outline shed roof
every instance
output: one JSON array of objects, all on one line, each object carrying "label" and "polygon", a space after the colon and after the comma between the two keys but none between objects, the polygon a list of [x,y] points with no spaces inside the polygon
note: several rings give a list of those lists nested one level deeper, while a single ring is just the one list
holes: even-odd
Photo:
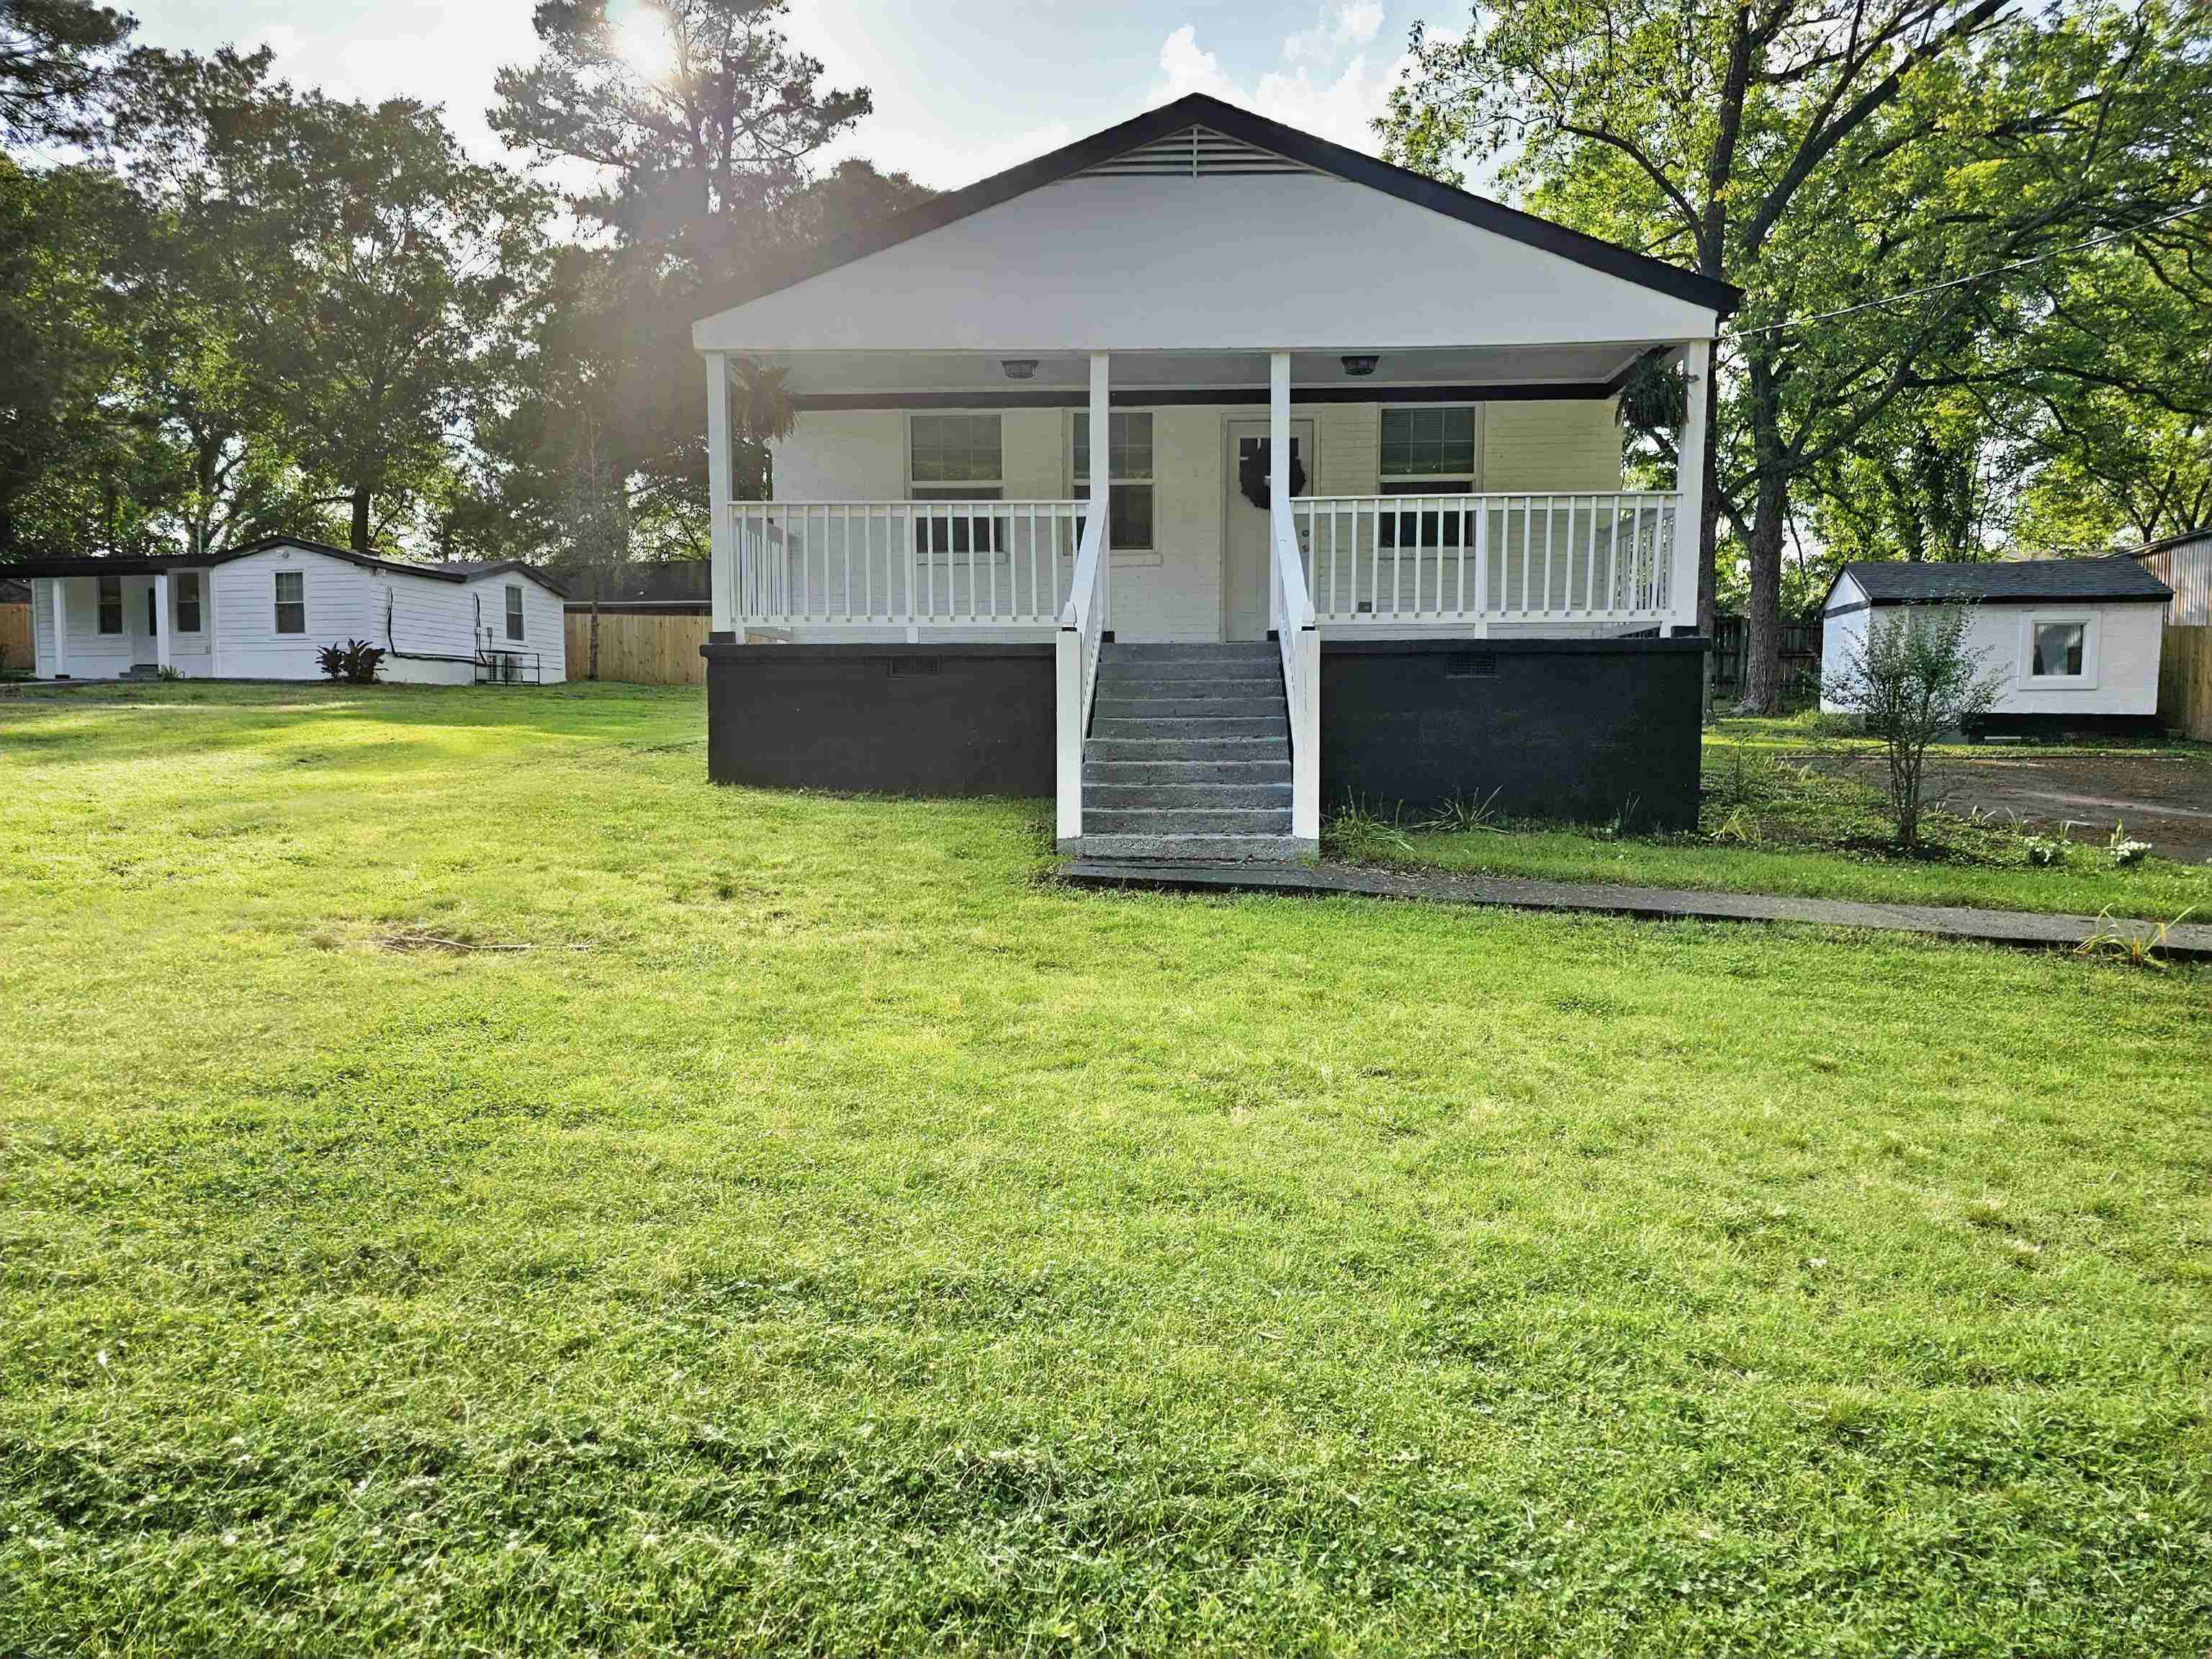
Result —
[{"label": "shed roof", "polygon": [[2168,601],[2172,590],[2126,555],[2075,559],[1982,562],[1854,562],[1845,565],[1836,580],[1848,574],[1875,606],[1910,604],[1978,603],[2041,603],[2077,601]]},{"label": "shed roof", "polygon": [[483,576],[512,570],[528,576],[557,595],[565,597],[564,590],[552,580],[520,561],[481,562],[415,562],[385,559],[301,537],[275,536],[213,554],[135,556],[70,556],[22,561],[6,567],[12,577],[59,577],[95,575],[154,574],[169,571],[207,568],[277,548],[294,548],[362,568],[398,574],[459,584]]}]

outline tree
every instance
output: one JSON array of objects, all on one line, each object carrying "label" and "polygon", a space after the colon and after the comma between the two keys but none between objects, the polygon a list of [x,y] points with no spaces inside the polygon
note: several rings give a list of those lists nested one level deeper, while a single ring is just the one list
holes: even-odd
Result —
[{"label": "tree", "polygon": [[690,262],[706,267],[741,242],[744,233],[807,185],[809,158],[872,109],[867,89],[822,89],[822,63],[792,49],[780,27],[787,0],[641,0],[624,9],[607,0],[539,0],[532,21],[544,54],[536,64],[499,70],[490,123],[512,147],[530,151],[538,161],[581,162],[594,171],[595,182],[571,198],[578,215],[602,222],[631,244],[679,240]]},{"label": "tree", "polygon": [[1971,615],[1964,606],[1905,606],[1893,617],[1871,617],[1863,639],[1847,647],[1844,665],[1822,688],[1825,700],[1862,717],[1868,732],[1882,738],[1887,763],[1888,793],[1900,848],[1910,850],[1918,848],[1926,750],[1936,740],[1977,720],[1993,706],[2003,686],[2002,674],[1980,672],[1981,653],[1966,644]]},{"label": "tree", "polygon": [[260,88],[207,112],[206,187],[189,211],[190,229],[220,251],[246,318],[240,347],[245,368],[278,419],[301,469],[337,486],[349,510],[350,546],[364,552],[385,539],[450,468],[458,432],[487,353],[539,258],[543,194],[507,172],[468,161],[434,110],[404,98],[371,107],[278,86]]},{"label": "tree", "polygon": [[1796,488],[1842,456],[1900,402],[1966,382],[1991,327],[2035,313],[2023,261],[2045,258],[2092,233],[2138,230],[2166,209],[2202,197],[2209,70],[2203,15],[2158,1],[2138,6],[2087,0],[2033,16],[2012,14],[2002,0],[1863,0],[1841,13],[1810,0],[1524,0],[1451,40],[1416,39],[1417,66],[1381,124],[1394,159],[1450,178],[1462,155],[1493,156],[1540,211],[1745,288],[1710,419],[1699,616],[1711,625],[1719,520],[1741,538],[1749,564],[1747,707],[1767,711],[1778,700],[1781,570]]},{"label": "tree", "polygon": [[0,0],[0,135],[11,143],[37,143],[52,137],[72,143],[88,142],[98,135],[98,124],[88,108],[112,52],[123,46],[134,28],[136,21],[115,9],[85,0]]}]

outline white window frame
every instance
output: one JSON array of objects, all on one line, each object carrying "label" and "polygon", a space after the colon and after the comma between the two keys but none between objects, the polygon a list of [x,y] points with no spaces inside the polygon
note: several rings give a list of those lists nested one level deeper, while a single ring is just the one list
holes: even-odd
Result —
[{"label": "white window frame", "polygon": [[[1486,404],[1480,402],[1461,403],[1391,403],[1380,405],[1377,415],[1375,454],[1378,495],[1436,493],[1412,487],[1424,482],[1465,480],[1468,495],[1482,493],[1486,434]],[[1389,415],[1462,409],[1474,412],[1472,469],[1465,474],[1436,471],[1411,474],[1395,479],[1383,470],[1383,424]]]},{"label": "white window frame", "polygon": [[[272,573],[272,635],[280,639],[306,638],[310,630],[304,569],[279,569]],[[301,618],[301,627],[296,631],[284,629],[282,625],[282,611],[289,602],[282,597],[282,582],[288,576],[296,579],[299,584],[299,598],[297,601]]]},{"label": "white window frame", "polygon": [[[112,638],[127,638],[129,635],[127,592],[121,575],[97,575],[94,578],[95,586],[94,629],[96,637]],[[112,629],[105,626],[107,602],[106,590],[110,583],[113,585],[116,626]]]},{"label": "white window frame", "polygon": [[[2099,684],[2098,613],[2094,611],[2032,611],[2022,617],[2018,684],[2027,691],[2094,690]],[[2083,631],[2082,672],[2080,675],[2039,675],[2035,672],[2034,648],[2039,629],[2053,625],[2080,625]]]},{"label": "white window frame", "polygon": [[[1005,499],[1006,442],[1005,411],[988,409],[945,409],[907,412],[902,431],[904,479],[908,501],[923,500],[915,493],[918,489],[943,492],[956,489],[997,490],[997,497],[964,495],[946,498],[958,501]],[[917,419],[927,420],[934,416],[990,417],[999,421],[1000,477],[989,480],[921,481],[915,475],[914,427]]]},{"label": "white window frame", "polygon": [[523,585],[518,581],[505,584],[504,611],[505,639],[509,642],[524,642],[526,622]]},{"label": "white window frame", "polygon": [[[1006,444],[1006,410],[989,409],[940,409],[906,412],[902,430],[905,497],[910,502],[937,505],[973,501],[1004,502],[1007,495],[1005,478]],[[917,481],[914,468],[914,427],[917,419],[926,420],[933,416],[991,417],[998,421],[1000,462],[998,478],[947,481]],[[957,524],[942,527],[945,546],[927,545],[918,550],[916,556],[934,568],[965,567],[972,558],[969,550],[963,544],[965,531]],[[992,518],[988,545],[976,549],[972,556],[981,567],[1010,562],[1002,517]],[[930,531],[929,542],[939,540],[939,530]],[[927,497],[917,492],[934,492]]]},{"label": "white window frame", "polygon": [[[172,626],[175,633],[181,636],[198,637],[205,632],[206,587],[205,574],[198,570],[173,572],[171,581]],[[179,620],[185,605],[184,585],[187,582],[191,583],[193,596],[192,604],[199,617],[199,626],[185,628]]]},{"label": "white window frame", "polygon": [[[1148,408],[1113,409],[1111,415],[1148,416],[1152,422],[1152,470],[1146,476],[1125,477],[1111,476],[1110,415],[1109,421],[1109,484],[1110,513],[1110,492],[1114,484],[1146,485],[1152,490],[1152,546],[1137,548],[1115,544],[1111,550],[1114,563],[1150,567],[1163,562],[1158,548],[1162,495],[1158,468],[1158,454],[1161,427],[1158,410]],[[1087,501],[1088,479],[1078,479],[1074,459],[1077,433],[1087,433],[1089,413],[1087,408],[1070,410],[1063,424],[1062,442],[1063,475],[1066,482],[1068,499]]]}]

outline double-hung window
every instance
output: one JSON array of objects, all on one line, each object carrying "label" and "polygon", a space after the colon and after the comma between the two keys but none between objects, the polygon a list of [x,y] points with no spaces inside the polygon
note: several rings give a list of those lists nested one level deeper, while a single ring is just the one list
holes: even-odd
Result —
[{"label": "double-hung window", "polygon": [[274,620],[275,632],[281,635],[304,635],[307,631],[304,586],[304,573],[297,571],[275,572],[275,597]]},{"label": "double-hung window", "polygon": [[181,634],[199,634],[203,629],[201,575],[196,572],[182,572],[173,577],[177,631]]},{"label": "double-hung window", "polygon": [[117,576],[101,576],[97,578],[97,632],[103,635],[120,635],[124,631],[124,605],[121,577]]},{"label": "double-hung window", "polygon": [[[1477,489],[1480,440],[1480,406],[1438,404],[1385,409],[1381,412],[1379,471],[1382,494],[1401,495],[1443,495],[1471,494]],[[1381,546],[1457,547],[1462,541],[1462,514],[1434,511],[1383,514],[1379,526]]]},{"label": "double-hung window", "polygon": [[505,586],[505,623],[506,638],[513,642],[524,640],[524,597],[522,586],[518,582]]},{"label": "double-hung window", "polygon": [[[1109,416],[1109,526],[1111,548],[1116,553],[1153,550],[1155,545],[1153,416],[1150,412],[1111,412]],[[1073,420],[1073,476],[1076,496],[1088,499],[1091,476],[1090,415],[1078,410]]]},{"label": "double-hung window", "polygon": [[[994,413],[916,413],[910,417],[908,434],[908,495],[916,502],[997,501],[1004,499],[1003,449],[1000,416]],[[970,550],[969,520],[963,516],[922,519],[917,525],[916,548],[925,553],[967,555]],[[998,542],[994,518],[976,519],[978,551],[996,551]]]}]

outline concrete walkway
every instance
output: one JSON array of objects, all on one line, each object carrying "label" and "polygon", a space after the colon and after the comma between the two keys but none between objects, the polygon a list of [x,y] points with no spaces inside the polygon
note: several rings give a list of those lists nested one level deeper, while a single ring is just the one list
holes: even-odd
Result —
[{"label": "concrete walkway", "polygon": [[[1638,887],[1382,870],[1355,866],[1285,866],[1253,864],[1146,863],[1071,860],[1062,865],[1062,878],[1078,885],[1196,890],[1244,890],[1358,895],[1554,911],[1620,915],[1656,919],[1783,921],[1899,932],[2028,948],[2074,948],[2097,933],[2152,941],[2156,924],[2128,919]],[[2170,928],[2160,954],[2173,960],[2212,960],[2212,924],[2191,921]]]}]

